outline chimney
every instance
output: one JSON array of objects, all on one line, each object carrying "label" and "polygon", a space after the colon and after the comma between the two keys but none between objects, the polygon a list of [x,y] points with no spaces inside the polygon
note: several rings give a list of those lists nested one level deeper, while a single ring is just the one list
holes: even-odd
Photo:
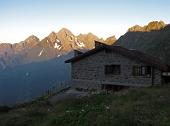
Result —
[{"label": "chimney", "polygon": [[98,46],[103,45],[107,45],[103,43],[95,40],[94,39],[95,43],[95,48]]},{"label": "chimney", "polygon": [[79,50],[74,50],[74,57],[79,55],[83,53],[84,52],[77,51]]}]

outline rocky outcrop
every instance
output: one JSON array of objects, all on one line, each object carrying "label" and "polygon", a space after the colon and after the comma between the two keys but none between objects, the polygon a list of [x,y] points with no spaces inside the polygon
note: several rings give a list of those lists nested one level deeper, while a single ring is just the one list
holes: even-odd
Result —
[{"label": "rocky outcrop", "polygon": [[10,54],[14,53],[15,54],[20,52],[21,51],[25,51],[35,46],[39,41],[39,40],[35,35],[34,37],[33,35],[29,37],[25,40],[19,43],[12,44],[4,43],[0,44],[0,54],[5,53],[3,52],[8,52],[8,54]]},{"label": "rocky outcrop", "polygon": [[109,45],[113,44],[116,40],[116,37],[114,36],[112,36],[108,38],[105,40],[105,43]]},{"label": "rocky outcrop", "polygon": [[166,24],[162,21],[158,22],[159,21],[154,21],[149,23],[148,24],[148,25],[141,27],[143,26],[136,25],[130,28],[129,28],[127,32],[150,32],[152,30],[158,30],[165,27],[166,26],[168,25]]},{"label": "rocky outcrop", "polygon": [[0,54],[3,54],[4,52],[8,52],[12,51],[12,44],[5,43],[1,43],[3,44],[0,44]]},{"label": "rocky outcrop", "polygon": [[25,40],[19,43],[13,44],[12,46],[15,53],[15,54],[21,51],[26,51],[30,49],[36,45],[36,43],[37,45],[39,41],[40,41],[38,37],[37,39],[37,37],[33,35],[29,37]]},{"label": "rocky outcrop", "polygon": [[8,61],[9,57],[14,56],[15,58],[19,57],[16,55],[18,55],[29,52],[29,50],[35,46],[37,43],[38,45],[39,39],[35,36],[33,35],[29,37],[25,40],[19,43],[12,44],[4,43],[0,44],[0,68],[4,68],[8,65],[9,65],[9,62],[11,63],[10,64],[13,64],[12,61],[10,61]]}]

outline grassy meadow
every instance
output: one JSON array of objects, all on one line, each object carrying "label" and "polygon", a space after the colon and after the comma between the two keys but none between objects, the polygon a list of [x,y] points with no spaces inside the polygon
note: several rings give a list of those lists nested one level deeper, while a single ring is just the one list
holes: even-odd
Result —
[{"label": "grassy meadow", "polygon": [[58,101],[54,103],[50,103],[47,99],[43,101],[43,98],[39,98],[35,101],[14,105],[11,107],[5,105],[0,107],[0,125],[3,126],[112,126],[134,126],[138,125],[143,126],[152,126],[150,125],[159,126],[170,126],[170,85],[161,85],[159,86],[154,86],[146,88],[136,88],[124,89],[118,92],[114,93],[108,93],[104,91],[100,93],[95,93],[88,96],[72,98],[63,100],[62,101]]}]

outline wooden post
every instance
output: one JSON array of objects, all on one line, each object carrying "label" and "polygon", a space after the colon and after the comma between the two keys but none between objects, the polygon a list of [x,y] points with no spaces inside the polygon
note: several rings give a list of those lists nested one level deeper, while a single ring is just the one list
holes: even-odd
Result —
[{"label": "wooden post", "polygon": [[154,67],[152,65],[151,70],[152,68],[151,72],[152,84],[153,87],[154,83]]}]

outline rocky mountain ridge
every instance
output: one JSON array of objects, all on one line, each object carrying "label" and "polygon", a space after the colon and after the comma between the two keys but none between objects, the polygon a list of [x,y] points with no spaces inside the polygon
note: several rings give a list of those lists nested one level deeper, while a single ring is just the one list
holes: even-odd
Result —
[{"label": "rocky mountain ridge", "polygon": [[160,59],[168,64],[170,64],[170,28],[170,24],[165,24],[164,22],[160,21],[161,22],[156,21],[152,21],[154,22],[151,22],[147,25],[141,28],[142,27],[134,26],[127,31],[129,32],[126,33],[117,40],[113,45],[118,45],[131,49],[136,49],[142,52],[144,52],[156,57]]},{"label": "rocky mountain ridge", "polygon": [[55,33],[54,31],[52,32],[46,37],[40,41],[37,37],[33,35],[29,37],[25,40],[19,43],[11,44],[4,43],[0,44],[0,68],[3,68],[17,66],[33,62],[38,62],[47,60],[64,55],[65,55],[72,51],[78,49],[85,50],[89,50],[93,48],[94,48],[94,40],[100,41],[109,44],[111,44],[116,41],[115,35],[109,38],[104,41],[103,39],[99,38],[91,33],[85,34],[80,34],[77,36],[73,35],[73,33],[69,30],[65,28],[62,28],[59,32]]},{"label": "rocky mountain ridge", "polygon": [[148,25],[143,26],[143,27],[138,25],[132,26],[134,27],[129,28],[127,32],[138,32],[136,31],[143,32],[149,32],[153,30],[158,30],[165,27],[166,26],[168,25],[166,24],[162,21],[157,22],[159,21],[152,21],[154,22],[149,22]]}]

